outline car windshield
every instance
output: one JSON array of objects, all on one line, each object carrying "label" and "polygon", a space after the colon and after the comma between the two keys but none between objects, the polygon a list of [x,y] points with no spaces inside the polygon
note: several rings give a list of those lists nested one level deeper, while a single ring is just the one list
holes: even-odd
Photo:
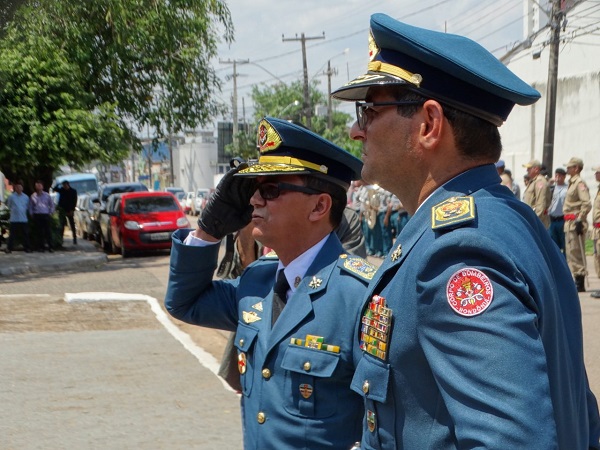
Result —
[{"label": "car windshield", "polygon": [[178,211],[179,207],[173,198],[169,196],[159,196],[155,197],[143,197],[127,199],[124,208],[124,212],[128,214],[135,214],[153,212]]}]

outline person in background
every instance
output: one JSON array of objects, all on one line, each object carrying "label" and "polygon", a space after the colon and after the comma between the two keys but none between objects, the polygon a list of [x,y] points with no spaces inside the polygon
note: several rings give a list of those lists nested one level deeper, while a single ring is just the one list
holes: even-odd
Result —
[{"label": "person in background", "polygon": [[[599,183],[596,195],[593,203],[592,222],[593,229],[592,232],[592,237],[594,245],[594,261],[596,274],[600,279],[600,165],[592,168],[595,173],[595,179],[597,183]],[[600,289],[595,291],[591,292],[591,296],[595,298],[600,298]]]},{"label": "person in background", "polygon": [[512,173],[509,169],[505,169],[504,172],[513,180],[512,185],[512,189],[513,193],[518,200],[522,199],[521,198],[521,191],[520,186],[513,178]]},{"label": "person in background", "polygon": [[513,182],[512,178],[510,174],[506,172],[504,160],[498,160],[495,164],[495,166],[501,179],[501,184],[507,187],[513,191]]},{"label": "person in background", "polygon": [[567,174],[570,176],[563,209],[564,217],[565,246],[567,261],[577,287],[578,292],[585,292],[585,279],[587,272],[585,253],[585,238],[588,227],[587,216],[592,208],[589,190],[587,185],[580,175],[584,164],[580,158],[573,157],[565,164]]},{"label": "person in background", "polygon": [[494,165],[503,150],[498,127],[505,121],[515,104],[532,105],[541,95],[515,75],[483,47],[464,37],[410,26],[381,13],[371,16],[368,71],[332,93],[335,99],[355,102],[357,118],[349,135],[362,144],[364,181],[377,183],[397,196],[412,216],[372,280],[363,303],[363,320],[356,332],[363,350],[350,387],[364,398],[363,439],[356,447],[372,449],[527,449],[600,449],[600,421],[597,402],[589,387],[584,361],[580,302],[565,260],[532,209],[518,200],[503,185]]},{"label": "person in background", "polygon": [[[165,303],[168,312],[184,322],[236,332],[237,363],[242,391],[242,418],[245,449],[348,448],[360,437],[360,422],[363,412],[361,398],[350,389],[355,359],[361,354],[354,334],[361,320],[359,303],[376,268],[361,258],[347,254],[334,231],[340,222],[347,202],[346,193],[351,180],[359,178],[362,163],[346,151],[304,128],[280,119],[266,117],[258,125],[258,146],[260,153],[257,163],[250,165],[242,164],[225,175],[201,215],[196,230],[179,230],[173,234],[169,280]],[[221,238],[244,227],[252,224],[252,237],[274,251],[251,264],[234,280],[212,280]]]},{"label": "person in background", "polygon": [[530,181],[523,195],[523,201],[531,207],[547,229],[550,227],[550,220],[548,214],[548,210],[551,200],[550,188],[544,175],[541,173],[542,167],[541,163],[537,160],[532,160],[528,163],[522,166],[527,169],[527,171]]},{"label": "person in background", "polygon": [[9,236],[5,252],[10,253],[12,252],[16,235],[19,234],[22,239],[24,250],[27,253],[31,252],[28,219],[27,213],[29,204],[29,197],[23,191],[23,182],[19,180],[13,183],[13,192],[8,198],[6,203],[10,211],[10,219]]},{"label": "person in background", "polygon": [[563,168],[557,168],[555,171],[554,183],[552,185],[552,198],[548,213],[550,220],[550,226],[549,230],[551,238],[557,245],[563,254],[565,253],[565,243],[564,222],[563,207],[567,191],[567,186],[565,182],[566,172]]},{"label": "person in background", "polygon": [[33,223],[38,234],[37,238],[38,242],[38,250],[44,253],[46,244],[49,252],[53,252],[51,226],[51,215],[54,213],[55,207],[54,203],[50,195],[44,191],[44,186],[41,180],[35,181],[35,192],[31,195],[29,205],[29,214],[33,219]]},{"label": "person in background", "polygon": [[58,204],[59,220],[61,232],[61,240],[63,239],[66,223],[68,220],[73,238],[73,244],[77,245],[77,237],[74,219],[74,214],[77,203],[77,191],[71,187],[69,182],[64,180],[61,187],[57,186],[54,188],[59,194]]}]

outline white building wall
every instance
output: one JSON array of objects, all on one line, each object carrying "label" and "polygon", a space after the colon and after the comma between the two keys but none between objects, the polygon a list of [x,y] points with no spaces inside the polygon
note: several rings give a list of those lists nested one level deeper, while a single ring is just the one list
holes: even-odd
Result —
[{"label": "white building wall", "polygon": [[[562,167],[573,155],[582,158],[585,165],[582,176],[594,194],[596,189],[596,182],[591,167],[600,165],[600,34],[590,32],[599,28],[600,5],[596,2],[585,1],[567,13],[567,27],[561,34],[562,41],[560,47],[553,163],[553,168]],[[535,105],[527,107],[516,106],[506,122],[500,129],[503,141],[503,157],[514,178],[521,184],[526,172],[522,165],[533,158],[542,160],[546,109],[546,95],[550,50],[548,44],[549,34],[549,30],[541,33],[529,48],[514,56],[507,65],[514,72],[537,89],[543,96]],[[533,54],[541,52],[539,58],[534,59]],[[592,7],[595,14],[589,14]]]},{"label": "white building wall", "polygon": [[195,137],[185,137],[185,143],[178,145],[177,158],[174,158],[174,166],[176,170],[175,183],[187,191],[194,191],[199,188],[214,188],[214,176],[217,159],[217,144],[215,139],[209,139],[205,136],[197,136]]}]

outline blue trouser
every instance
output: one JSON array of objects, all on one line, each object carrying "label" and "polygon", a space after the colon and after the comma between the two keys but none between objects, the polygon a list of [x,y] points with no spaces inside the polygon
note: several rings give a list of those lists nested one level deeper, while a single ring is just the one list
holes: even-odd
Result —
[{"label": "blue trouser", "polygon": [[565,242],[564,223],[564,219],[559,220],[555,220],[551,217],[551,224],[550,222],[549,232],[552,239],[557,245],[564,255],[565,253]]}]

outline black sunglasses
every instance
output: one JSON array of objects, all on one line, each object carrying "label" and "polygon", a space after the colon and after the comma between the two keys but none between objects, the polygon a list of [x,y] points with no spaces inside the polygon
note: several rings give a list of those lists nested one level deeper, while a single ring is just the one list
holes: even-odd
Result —
[{"label": "black sunglasses", "polygon": [[368,117],[367,110],[375,106],[377,107],[394,106],[404,106],[419,105],[423,104],[423,101],[412,100],[414,101],[404,101],[382,102],[362,102],[358,101],[355,103],[356,107],[356,112],[357,122],[360,130],[364,130],[364,129],[368,122]]},{"label": "black sunglasses", "polygon": [[304,193],[313,195],[322,193],[321,192],[311,188],[304,186],[297,185],[286,183],[278,182],[280,183],[262,183],[258,185],[257,189],[264,200],[273,200],[279,197],[282,191],[291,191]]}]

